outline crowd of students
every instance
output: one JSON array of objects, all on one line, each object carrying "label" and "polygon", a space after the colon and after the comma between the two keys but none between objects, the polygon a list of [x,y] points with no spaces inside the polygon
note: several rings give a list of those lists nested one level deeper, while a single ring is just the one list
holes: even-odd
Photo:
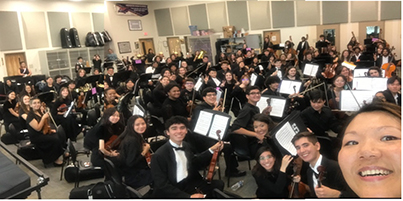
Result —
[{"label": "crowd of students", "polygon": [[[5,125],[7,131],[10,124],[18,127],[18,131],[28,129],[29,139],[41,150],[44,164],[53,163],[61,166],[66,143],[56,135],[57,124],[64,129],[68,139],[75,141],[87,124],[88,108],[78,107],[73,110],[84,114],[79,122],[75,114],[65,115],[70,104],[86,104],[89,98],[97,102],[100,120],[85,134],[84,144],[91,152],[92,165],[103,167],[105,157],[113,160],[128,185],[136,188],[151,184],[154,197],[165,198],[212,198],[214,188],[223,190],[223,182],[216,180],[207,183],[198,172],[208,167],[213,151],[224,151],[226,176],[237,177],[246,175],[245,171],[239,170],[234,148],[242,150],[243,154],[258,161],[252,172],[257,185],[256,198],[285,198],[294,193],[287,188],[292,183],[303,186],[308,190],[301,196],[325,198],[348,197],[400,197],[400,191],[389,190],[400,184],[400,113],[401,97],[400,92],[401,80],[393,71],[387,81],[387,89],[374,94],[373,102],[352,115],[340,110],[341,91],[352,89],[353,72],[344,62],[358,64],[363,61],[371,61],[374,65],[368,68],[367,77],[383,77],[381,66],[394,61],[386,42],[378,38],[370,44],[362,45],[353,36],[346,49],[340,52],[322,34],[314,47],[308,46],[307,37],[302,37],[296,49],[290,37],[282,51],[275,49],[269,38],[265,38],[262,55],[245,45],[234,54],[219,53],[214,66],[208,56],[199,57],[200,51],[193,54],[172,54],[166,58],[161,54],[155,55],[151,49],[143,57],[118,60],[112,49],[106,57],[120,67],[116,74],[114,66],[105,67],[103,76],[99,55],[94,57],[94,75],[100,78],[91,87],[102,94],[100,99],[91,92],[82,90],[88,83],[83,65],[76,65],[77,80],[62,83],[61,76],[46,79],[46,86],[42,87],[41,92],[55,91],[58,95],[55,101],[42,105],[43,100],[36,96],[34,87],[27,84],[17,99],[16,88],[8,81],[6,85],[7,97],[4,107]],[[222,140],[231,142],[226,144],[192,132],[201,112],[206,109],[232,114],[236,118]],[[292,140],[298,156],[282,155],[271,131],[292,111],[298,111],[308,131],[298,133]],[[167,142],[153,151],[146,135],[150,132],[149,117],[154,117],[164,126]],[[287,99],[286,109],[281,117],[269,117],[274,105],[260,109],[257,105],[263,95]],[[282,80],[301,81],[301,87],[290,94],[279,93]],[[320,68],[314,77],[302,74],[306,64],[317,64]],[[141,105],[145,110],[145,116],[133,115],[133,104]],[[303,163],[301,172],[297,174],[292,170],[298,160]],[[21,65],[21,73],[30,75],[25,65]],[[219,90],[222,97],[216,98]],[[337,135],[328,135],[329,130]],[[50,122],[49,131],[45,129]],[[77,102],[80,96],[85,98]],[[324,87],[318,87],[324,82]]]}]

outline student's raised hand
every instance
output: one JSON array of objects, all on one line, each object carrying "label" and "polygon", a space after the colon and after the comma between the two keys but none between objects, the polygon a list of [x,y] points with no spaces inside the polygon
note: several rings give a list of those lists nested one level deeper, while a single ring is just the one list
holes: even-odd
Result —
[{"label": "student's raised hand", "polygon": [[280,169],[281,172],[285,172],[287,167],[289,164],[293,159],[294,158],[290,155],[287,155],[283,156]]},{"label": "student's raised hand", "polygon": [[209,76],[206,75],[204,79],[204,83],[205,81],[206,85],[209,79]]},{"label": "student's raised hand", "polygon": [[329,188],[329,187],[323,185],[322,184],[320,188],[316,187],[314,188],[316,196],[319,198],[339,198],[341,192],[337,190]]}]

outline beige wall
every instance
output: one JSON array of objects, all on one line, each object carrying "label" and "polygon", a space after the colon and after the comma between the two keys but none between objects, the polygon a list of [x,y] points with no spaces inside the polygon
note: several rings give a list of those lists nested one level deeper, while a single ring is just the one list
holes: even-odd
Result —
[{"label": "beige wall", "polygon": [[[4,61],[4,54],[18,52],[25,52],[28,65],[33,74],[42,74],[41,69],[38,53],[41,50],[45,50],[56,49],[51,47],[51,40],[49,37],[49,27],[46,23],[46,33],[42,33],[48,37],[46,47],[39,48],[33,49],[27,49],[27,43],[26,38],[24,32],[22,17],[22,12],[37,12],[46,14],[47,11],[58,12],[76,12],[99,13],[103,13],[105,7],[103,3],[77,2],[46,1],[13,1],[9,0],[7,1],[0,1],[0,11],[17,11],[19,24],[20,24],[21,38],[23,49],[16,51],[0,51],[0,60],[3,59]],[[3,77],[7,76],[7,72],[5,62],[0,62],[0,81]]]}]

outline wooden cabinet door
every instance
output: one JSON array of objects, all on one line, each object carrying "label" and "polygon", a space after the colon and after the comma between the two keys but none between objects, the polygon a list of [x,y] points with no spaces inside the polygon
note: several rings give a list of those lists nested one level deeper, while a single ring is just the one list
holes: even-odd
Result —
[{"label": "wooden cabinet door", "polygon": [[10,76],[19,75],[19,72],[20,62],[24,60],[29,70],[32,71],[32,69],[29,69],[27,61],[26,62],[25,52],[20,52],[22,53],[17,53],[5,54],[6,67],[7,71],[7,75]]},{"label": "wooden cabinet door", "polygon": [[152,38],[147,38],[149,39],[139,39],[139,41],[141,48],[140,47],[141,51],[141,54],[145,55],[148,54],[148,49],[152,49],[155,54],[156,54],[156,51],[154,47],[154,43]]},{"label": "wooden cabinet door", "polygon": [[167,37],[168,43],[169,54],[172,54],[176,52],[179,54],[181,51],[181,43],[179,37],[169,37],[168,39]]}]

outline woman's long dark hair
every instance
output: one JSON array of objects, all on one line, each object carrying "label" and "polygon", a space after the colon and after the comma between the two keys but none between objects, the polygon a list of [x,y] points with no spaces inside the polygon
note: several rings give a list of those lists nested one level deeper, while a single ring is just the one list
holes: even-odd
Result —
[{"label": "woman's long dark hair", "polygon": [[110,118],[114,113],[118,112],[116,108],[117,107],[112,107],[105,110],[103,115],[100,121],[102,126],[108,130],[108,133],[117,135],[121,134],[124,129],[125,126],[123,114],[119,113],[120,118],[118,122],[116,124],[112,124],[109,120],[109,116]]},{"label": "woman's long dark hair", "polygon": [[144,121],[146,120],[142,117],[138,115],[133,115],[135,116],[132,116],[128,119],[126,127],[122,134],[119,136],[117,141],[120,141],[119,150],[119,156],[121,159],[125,159],[127,155],[127,154],[124,149],[120,149],[123,147],[127,144],[131,146],[135,146],[137,153],[141,153],[141,152],[143,148],[143,143],[145,142],[142,136],[134,130],[134,125],[136,120],[140,118],[144,120]]},{"label": "woman's long dark hair", "polygon": [[[64,102],[65,100],[72,101],[70,100],[71,94],[70,90],[66,87],[61,87],[61,89],[59,91],[59,95],[57,99],[61,102]],[[64,89],[67,89],[68,93],[68,94],[64,100],[61,94],[61,93]]]},{"label": "woman's long dark hair", "polygon": [[257,114],[255,115],[254,115],[252,120],[254,121],[252,122],[257,121],[262,122],[267,124],[268,126],[268,134],[266,134],[266,136],[271,138],[272,137],[270,133],[276,126],[277,125],[268,115],[262,114]]},{"label": "woman's long dark hair", "polygon": [[[252,170],[252,174],[258,176],[256,177],[271,178],[276,178],[277,174],[278,175],[280,168],[280,166],[281,158],[276,158],[275,152],[274,151],[271,147],[266,146],[260,147],[256,153],[255,159],[257,162],[255,166],[254,166]],[[272,172],[268,172],[264,167],[262,167],[259,161],[261,153],[268,151],[269,151],[275,159],[274,165],[273,166],[273,170]]]}]

